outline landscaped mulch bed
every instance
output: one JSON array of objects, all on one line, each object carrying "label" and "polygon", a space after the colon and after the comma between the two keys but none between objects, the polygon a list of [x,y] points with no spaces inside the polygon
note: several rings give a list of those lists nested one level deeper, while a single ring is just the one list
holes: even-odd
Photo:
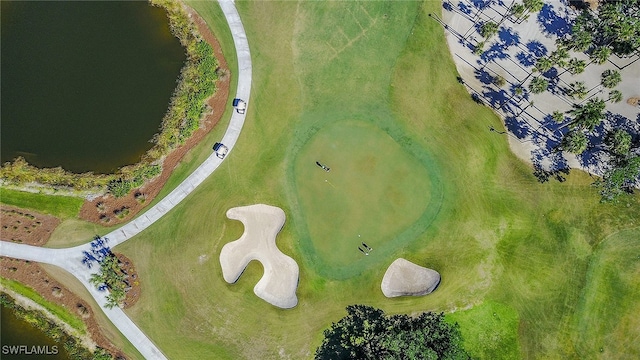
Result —
[{"label": "landscaped mulch bed", "polygon": [[0,239],[20,243],[39,246],[44,245],[60,222],[59,218],[49,215],[41,214],[37,212],[8,205],[0,204]]}]

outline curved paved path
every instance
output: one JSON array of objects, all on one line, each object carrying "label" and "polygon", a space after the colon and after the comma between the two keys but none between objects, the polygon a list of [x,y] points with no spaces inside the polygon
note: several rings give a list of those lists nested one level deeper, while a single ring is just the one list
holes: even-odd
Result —
[{"label": "curved paved path", "polygon": [[[117,307],[110,309],[105,308],[107,291],[98,291],[89,281],[91,274],[97,272],[97,265],[92,269],[84,264],[85,252],[91,253],[93,249],[91,243],[64,249],[52,249],[0,241],[0,256],[4,256],[50,264],[58,266],[66,270],[76,277],[87,289],[110,320],[146,359],[167,359],[153,343],[131,320],[121,309]],[[143,214],[120,228],[104,236],[109,239],[105,246],[113,247],[125,241],[139,233],[159,219],[185,198],[212,173],[223,162],[213,153],[187,178],[167,196]],[[252,67],[249,47],[243,26],[233,0],[218,0],[232,33],[238,61],[238,85],[236,97],[242,98],[249,104],[252,74]],[[229,125],[222,141],[231,151],[239,137],[245,118],[245,114],[239,114],[234,111]]]}]

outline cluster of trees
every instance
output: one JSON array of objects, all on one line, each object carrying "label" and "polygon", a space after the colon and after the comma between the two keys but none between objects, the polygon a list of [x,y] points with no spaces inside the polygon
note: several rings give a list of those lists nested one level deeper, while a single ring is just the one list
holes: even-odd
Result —
[{"label": "cluster of trees", "polygon": [[118,258],[112,253],[110,253],[101,260],[99,272],[91,275],[90,282],[99,289],[105,286],[109,290],[109,294],[107,296],[107,302],[105,306],[109,308],[120,306],[126,297],[126,293],[129,288],[129,285],[127,281],[128,276],[121,267]]},{"label": "cluster of trees", "polygon": [[180,3],[172,0],[151,0],[152,5],[163,7],[167,12],[172,33],[179,39],[187,54],[187,61],[181,71],[180,78],[159,131],[152,140],[154,146],[145,153],[139,163],[121,168],[114,174],[94,174],[90,172],[76,175],[61,168],[40,169],[28,164],[24,158],[18,158],[12,162],[4,164],[0,171],[0,178],[4,183],[19,186],[34,183],[49,187],[75,190],[106,191],[117,197],[125,196],[133,189],[137,188],[161,173],[162,169],[161,165],[164,157],[187,140],[199,127],[204,114],[211,111],[205,101],[215,93],[218,76],[218,62],[210,45],[202,38],[193,22]]},{"label": "cluster of trees", "polygon": [[28,310],[19,305],[10,297],[5,293],[0,293],[0,305],[10,309],[15,313],[17,317],[25,320],[35,327],[42,331],[50,338],[57,342],[62,344],[70,359],[75,360],[110,360],[114,358],[108,351],[102,348],[98,347],[92,352],[83,345],[82,340],[64,331],[64,329],[51,320],[43,313],[37,310]]},{"label": "cluster of trees", "polygon": [[324,332],[323,344],[316,350],[315,359],[413,359],[466,359],[470,358],[463,348],[461,335],[457,324],[451,324],[445,321],[442,313],[438,314],[430,312],[423,313],[416,317],[412,317],[405,315],[396,315],[388,316],[381,310],[363,305],[351,305],[346,308],[348,314]]},{"label": "cluster of trees", "polygon": [[576,51],[589,53],[593,61],[603,63],[612,53],[621,56],[629,55],[637,51],[640,46],[640,4],[637,0],[622,0],[618,1],[601,1],[597,11],[593,11],[588,8],[583,9],[575,21],[572,29],[572,33],[566,37],[558,40],[562,44]]}]

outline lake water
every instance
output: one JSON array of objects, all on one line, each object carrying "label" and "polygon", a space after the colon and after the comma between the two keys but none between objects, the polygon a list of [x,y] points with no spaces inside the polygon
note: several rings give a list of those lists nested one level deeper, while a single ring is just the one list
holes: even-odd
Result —
[{"label": "lake water", "polygon": [[[62,343],[57,343],[51,339],[43,332],[15,315],[12,310],[4,306],[0,305],[1,313],[0,344],[0,358],[4,360],[33,360],[37,359],[58,360],[66,360],[70,359],[69,355],[65,351]],[[27,346],[20,350],[19,346]],[[34,350],[33,346],[39,347]]]},{"label": "lake water", "polygon": [[111,172],[121,166],[137,162],[142,154],[151,147],[150,141],[159,128],[186,57],[178,40],[170,33],[165,10],[151,6],[145,1],[4,1],[0,2],[1,22],[1,159],[3,163],[21,155],[34,165],[40,167],[61,167],[76,172],[92,171],[103,173]]}]

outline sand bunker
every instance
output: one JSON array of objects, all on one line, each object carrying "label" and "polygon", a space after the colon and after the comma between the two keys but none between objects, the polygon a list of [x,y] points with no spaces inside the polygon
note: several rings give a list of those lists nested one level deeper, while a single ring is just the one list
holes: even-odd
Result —
[{"label": "sand bunker", "polygon": [[403,258],[398,258],[388,268],[383,278],[381,286],[382,291],[386,297],[411,296],[419,296],[428,294],[434,291],[439,284],[441,278],[438,272],[415,264]]},{"label": "sand bunker", "polygon": [[238,240],[226,244],[222,249],[220,256],[220,261],[224,279],[229,283],[235,283],[251,260],[260,261],[264,268],[264,274],[254,288],[254,293],[259,297],[275,306],[282,308],[291,308],[297,305],[296,289],[298,284],[299,270],[296,261],[281,252],[276,245],[276,236],[284,224],[286,216],[283,210],[277,207],[261,204],[232,208],[227,211],[227,218],[241,221],[244,225],[245,231]]}]

